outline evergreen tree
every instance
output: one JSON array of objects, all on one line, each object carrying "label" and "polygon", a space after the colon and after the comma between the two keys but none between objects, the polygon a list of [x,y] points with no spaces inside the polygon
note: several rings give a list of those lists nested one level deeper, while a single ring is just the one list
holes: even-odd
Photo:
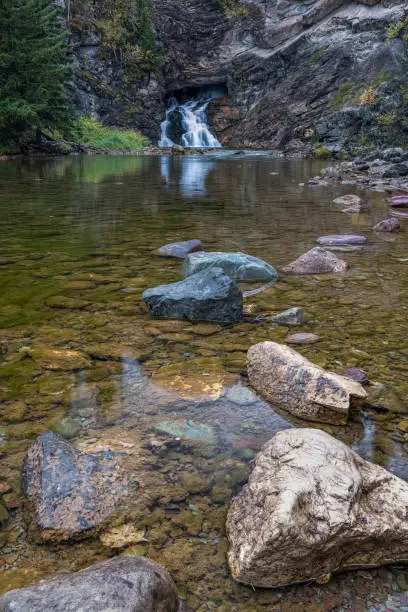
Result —
[{"label": "evergreen tree", "polygon": [[64,27],[63,22],[53,4],[53,0],[0,0],[0,144],[5,145],[27,143],[40,135],[42,129],[60,129],[66,126],[71,116],[70,106],[67,100],[64,88],[70,73],[67,58],[68,34]]}]

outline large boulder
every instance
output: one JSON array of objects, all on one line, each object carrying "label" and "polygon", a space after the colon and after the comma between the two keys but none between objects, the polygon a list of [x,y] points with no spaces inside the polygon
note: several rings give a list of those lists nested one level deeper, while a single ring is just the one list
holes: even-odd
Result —
[{"label": "large boulder", "polygon": [[164,256],[173,257],[183,259],[189,254],[193,252],[202,251],[202,244],[200,240],[196,239],[192,239],[187,241],[186,241],[167,244],[161,247],[157,250],[157,254]]},{"label": "large boulder", "polygon": [[265,342],[252,346],[248,352],[248,375],[251,386],[274,405],[284,408],[296,416],[308,420],[336,424],[346,424],[350,407],[358,407],[362,405],[367,395],[363,387],[358,383],[340,375],[329,372],[309,361],[290,347],[273,342]]},{"label": "large boulder", "polygon": [[408,553],[408,484],[377,465],[364,460],[343,443],[320,430],[307,428],[281,431],[266,443],[255,459],[248,483],[233,501],[227,519],[227,534],[230,542],[229,563],[234,579],[259,587],[277,587],[297,582],[322,579],[334,572],[349,569],[375,566],[406,560]]},{"label": "large boulder", "polygon": [[29,587],[8,592],[0,600],[0,612],[27,611],[25,612],[77,612],[81,610],[89,612],[178,612],[179,602],[175,586],[170,576],[162,567],[143,557],[126,556],[113,558],[76,573],[60,573]]},{"label": "large boulder", "polygon": [[312,274],[337,273],[345,273],[349,267],[348,263],[340,259],[330,251],[320,247],[315,247],[295,260],[295,261],[283,268],[283,271],[287,274],[293,274],[297,275]]},{"label": "large boulder", "polygon": [[193,321],[207,321],[231,323],[237,322],[242,315],[243,301],[242,293],[234,281],[219,268],[211,268],[188,277],[182,281],[149,289],[143,293],[143,298],[147,305],[151,314],[155,317],[162,317],[174,319],[187,319]]},{"label": "large boulder", "polygon": [[127,479],[112,453],[108,451],[96,454],[83,453],[76,449],[69,443],[52,432],[47,432],[36,439],[27,452],[23,468],[23,485],[27,500],[27,514],[32,534],[43,540],[63,540],[90,535],[95,528],[103,524],[127,495]]},{"label": "large boulder", "polygon": [[223,269],[226,274],[236,281],[259,281],[278,280],[278,273],[274,267],[259,258],[242,253],[206,252],[194,253],[187,256],[184,265],[184,273],[187,277],[200,271],[217,267]]}]

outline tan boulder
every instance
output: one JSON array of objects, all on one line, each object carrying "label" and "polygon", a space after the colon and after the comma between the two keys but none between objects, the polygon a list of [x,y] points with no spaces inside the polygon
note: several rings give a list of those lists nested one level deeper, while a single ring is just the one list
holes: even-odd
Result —
[{"label": "tan boulder", "polygon": [[284,408],[296,416],[307,420],[335,424],[347,424],[349,408],[361,406],[368,395],[361,384],[341,375],[329,372],[309,361],[290,347],[272,342],[264,342],[250,347],[247,355],[248,377],[251,385],[273,405]]},{"label": "tan boulder", "polygon": [[406,560],[408,553],[408,484],[379,466],[364,460],[343,443],[318,429],[292,429],[279,432],[266,443],[256,458],[248,483],[233,501],[227,517],[227,533],[230,543],[228,558],[233,577],[238,580],[259,587],[277,587],[297,582],[323,579],[340,570],[368,568]]},{"label": "tan boulder", "polygon": [[301,256],[293,262],[283,268],[283,272],[287,274],[296,274],[300,275],[309,274],[340,273],[345,273],[349,267],[348,263],[341,259],[331,252],[321,247],[316,247]]}]

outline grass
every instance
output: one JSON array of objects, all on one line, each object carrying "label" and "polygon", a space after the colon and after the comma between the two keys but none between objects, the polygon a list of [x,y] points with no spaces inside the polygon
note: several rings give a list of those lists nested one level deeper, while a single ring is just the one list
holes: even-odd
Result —
[{"label": "grass", "polygon": [[74,130],[74,138],[82,144],[99,149],[106,149],[114,151],[137,151],[148,145],[148,139],[139,132],[135,130],[114,128],[105,126],[100,123],[91,117],[84,116],[77,120]]}]

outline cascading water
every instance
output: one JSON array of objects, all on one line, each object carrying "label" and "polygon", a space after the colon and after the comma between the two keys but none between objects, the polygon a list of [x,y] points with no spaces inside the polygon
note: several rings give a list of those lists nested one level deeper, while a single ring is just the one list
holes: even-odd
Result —
[{"label": "cascading water", "polygon": [[164,147],[170,147],[176,144],[180,144],[185,147],[192,148],[219,148],[222,146],[216,137],[211,133],[207,124],[206,110],[211,100],[216,97],[220,97],[218,92],[208,92],[200,93],[198,97],[182,103],[173,97],[169,100],[166,112],[166,117],[161,126],[161,138],[159,142],[159,146]]}]

